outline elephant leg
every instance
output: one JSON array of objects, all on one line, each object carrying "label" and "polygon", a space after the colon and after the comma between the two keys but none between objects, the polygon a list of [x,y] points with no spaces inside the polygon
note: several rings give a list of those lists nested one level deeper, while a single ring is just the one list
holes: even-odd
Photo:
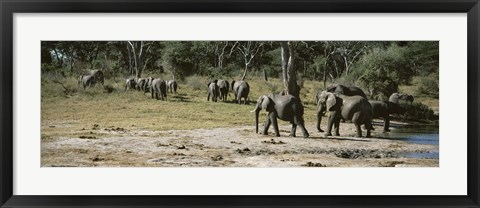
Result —
[{"label": "elephant leg", "polygon": [[152,89],[151,91],[151,97],[153,100],[154,97],[154,93]]},{"label": "elephant leg", "polygon": [[271,122],[270,115],[268,115],[264,125],[264,128],[263,135],[267,135],[268,134],[268,130],[270,126]]},{"label": "elephant leg", "polygon": [[207,101],[209,101],[210,97],[210,93],[208,93],[207,96]]},{"label": "elephant leg", "polygon": [[[353,124],[355,125],[357,133],[356,131],[356,137],[362,137],[361,125],[357,123]],[[367,130],[368,132],[368,127]]]},{"label": "elephant leg", "polygon": [[292,127],[291,132],[289,136],[292,137],[296,137],[296,130],[297,126],[293,120],[292,123],[291,121]]},{"label": "elephant leg", "polygon": [[309,134],[304,125],[304,121],[302,117],[299,118],[295,116],[294,118],[294,122],[299,126],[303,134],[304,138],[308,138],[309,136]]},{"label": "elephant leg", "polygon": [[[359,121],[363,119],[361,117],[360,119],[361,114],[357,112],[357,113],[354,114],[352,118],[352,124],[353,122],[356,128],[356,137],[362,137],[361,127],[361,123]],[[366,125],[366,129],[370,129],[367,127]]]},{"label": "elephant leg", "polygon": [[277,120],[277,114],[275,112],[271,112],[269,115],[271,121],[275,132],[275,136],[278,137],[280,137],[278,125]]},{"label": "elephant leg", "polygon": [[387,116],[384,116],[384,128],[383,132],[387,132],[391,131],[389,129],[390,120],[389,115],[385,115]]},{"label": "elephant leg", "polygon": [[336,119],[334,123],[334,136],[340,136],[339,132],[339,128],[341,120],[342,119]]},{"label": "elephant leg", "polygon": [[333,135],[331,133],[332,128],[335,118],[335,114],[334,112],[330,112],[329,118],[327,126],[327,130],[325,134],[325,136],[329,136]]}]

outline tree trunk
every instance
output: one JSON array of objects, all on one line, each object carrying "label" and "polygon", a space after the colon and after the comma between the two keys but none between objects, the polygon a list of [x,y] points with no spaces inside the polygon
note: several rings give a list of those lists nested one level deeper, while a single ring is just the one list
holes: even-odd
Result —
[{"label": "tree trunk", "polygon": [[288,84],[287,67],[288,63],[289,53],[287,42],[281,42],[281,52],[282,70],[283,80],[284,86],[284,90],[285,94],[288,94]]},{"label": "tree trunk", "polygon": [[246,80],[245,79],[247,72],[248,68],[248,64],[245,59],[245,65],[244,72],[242,78],[242,80]]},{"label": "tree trunk", "polygon": [[128,42],[127,44],[128,56],[129,65],[129,69],[128,67],[129,73],[130,75],[133,74],[132,59],[132,51],[131,44],[130,46]]},{"label": "tree trunk", "polygon": [[263,72],[265,82],[266,81],[268,81],[267,73],[264,67]]},{"label": "tree trunk", "polygon": [[293,47],[290,41],[286,42],[281,42],[282,67],[284,86],[284,90],[286,95],[292,95],[297,98],[299,98],[299,89],[297,89],[296,76],[296,72],[294,68],[294,58]]}]

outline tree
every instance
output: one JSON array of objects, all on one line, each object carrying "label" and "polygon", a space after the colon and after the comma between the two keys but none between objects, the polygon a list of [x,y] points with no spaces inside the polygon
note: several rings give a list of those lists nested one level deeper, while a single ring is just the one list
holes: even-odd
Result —
[{"label": "tree", "polygon": [[133,57],[135,73],[135,77],[139,78],[145,66],[144,64],[143,66],[143,57],[144,49],[146,50],[145,51],[149,52],[151,47],[153,44],[153,42],[137,41],[127,41],[128,45],[127,48],[129,48],[129,51]]},{"label": "tree", "polygon": [[296,72],[294,66],[294,59],[295,55],[294,50],[294,45],[295,44],[290,41],[284,42],[286,41],[279,42],[281,43],[282,70],[284,87],[284,91],[286,95],[292,95],[297,98],[299,98],[299,90],[297,86],[296,77]]},{"label": "tree", "polygon": [[252,61],[262,48],[264,44],[263,42],[253,41],[237,41],[234,45],[233,47],[237,47],[235,48],[243,55],[244,61],[244,72],[242,78],[244,81],[248,70],[248,68]]}]

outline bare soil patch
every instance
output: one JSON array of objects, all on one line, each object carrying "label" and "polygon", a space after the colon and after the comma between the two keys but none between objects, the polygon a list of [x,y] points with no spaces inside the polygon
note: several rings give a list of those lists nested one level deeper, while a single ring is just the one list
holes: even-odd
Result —
[{"label": "bare soil patch", "polygon": [[[372,134],[373,138],[354,138],[355,132],[353,125],[346,123],[341,126],[342,136],[324,138],[323,133],[313,132],[314,126],[306,126],[310,130],[311,138],[304,139],[299,131],[296,138],[288,137],[289,131],[291,126],[287,125],[280,126],[281,132],[281,137],[274,137],[272,130],[266,135],[255,134],[254,126],[244,126],[229,128],[221,128],[182,130],[168,130],[156,131],[140,129],[133,126],[128,127],[106,126],[97,125],[90,128],[83,128],[68,135],[42,134],[41,147],[41,156],[42,167],[93,167],[97,166],[106,167],[438,167],[438,159],[407,158],[402,155],[409,153],[427,153],[433,151],[438,151],[438,146],[414,144],[403,141],[383,138],[379,132],[380,126]],[[52,128],[50,123],[41,128]],[[56,128],[67,124],[55,124]]]}]

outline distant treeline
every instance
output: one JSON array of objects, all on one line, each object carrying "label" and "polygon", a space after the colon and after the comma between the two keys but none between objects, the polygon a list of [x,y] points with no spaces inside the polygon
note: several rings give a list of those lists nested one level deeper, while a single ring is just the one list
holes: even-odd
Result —
[{"label": "distant treeline", "polygon": [[398,85],[409,85],[413,84],[417,86],[417,93],[433,97],[438,97],[439,53],[439,41],[288,41],[288,56],[284,56],[280,41],[275,41],[42,41],[41,47],[42,63],[42,73],[53,73],[65,76],[76,76],[84,73],[85,69],[102,69],[107,77],[126,77],[131,76],[141,77],[143,72],[152,74],[165,73],[170,73],[180,80],[191,75],[200,75],[214,78],[242,76],[248,80],[248,76],[262,76],[265,80],[270,77],[281,78],[286,76],[282,70],[282,61],[287,57],[289,61],[284,63],[292,64],[298,83],[305,79],[316,80],[325,83],[326,81],[362,87],[373,98],[383,98],[398,91]]}]

